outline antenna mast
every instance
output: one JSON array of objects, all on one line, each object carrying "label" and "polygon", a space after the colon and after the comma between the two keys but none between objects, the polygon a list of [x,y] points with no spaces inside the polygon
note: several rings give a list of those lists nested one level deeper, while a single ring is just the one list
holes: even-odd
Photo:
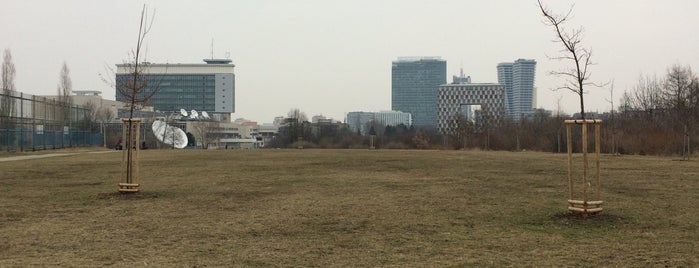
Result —
[{"label": "antenna mast", "polygon": [[213,61],[214,57],[214,40],[212,37],[211,44],[211,58]]}]

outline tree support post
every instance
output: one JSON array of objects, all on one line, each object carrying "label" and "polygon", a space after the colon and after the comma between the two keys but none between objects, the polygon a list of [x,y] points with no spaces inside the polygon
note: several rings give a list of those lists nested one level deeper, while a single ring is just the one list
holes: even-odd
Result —
[{"label": "tree support post", "polygon": [[118,184],[120,193],[134,193],[139,192],[138,176],[139,174],[140,128],[141,118],[132,118],[131,120],[124,118],[122,121],[122,153],[121,176],[121,180]]},{"label": "tree support post", "polygon": [[[600,137],[600,129],[602,120],[596,119],[579,119],[577,120],[565,120],[567,138],[568,160],[568,177],[569,187],[568,210],[572,212],[582,214],[584,218],[590,214],[594,214],[602,211],[602,207],[603,201],[601,200],[600,189],[601,182],[600,179],[600,152],[601,148]],[[581,146],[582,160],[582,175],[580,179],[576,179],[573,173],[574,168],[573,161],[573,151],[571,129],[573,125],[580,125],[582,130],[582,139]],[[594,124],[595,160],[595,169],[594,178],[588,178],[588,124]],[[573,189],[575,184],[580,184],[582,187],[577,192]]]}]

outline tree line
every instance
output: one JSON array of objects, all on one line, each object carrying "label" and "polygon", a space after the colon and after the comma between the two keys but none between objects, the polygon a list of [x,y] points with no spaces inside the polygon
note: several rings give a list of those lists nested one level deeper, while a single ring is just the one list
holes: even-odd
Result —
[{"label": "tree line", "polygon": [[[350,130],[346,124],[336,123],[311,123],[303,112],[298,109],[291,109],[280,128],[278,134],[267,147],[280,148],[369,148],[370,139],[373,135],[376,148],[391,149],[466,149],[519,151],[526,150],[550,152],[566,152],[566,139],[564,121],[568,119],[580,118],[581,114],[570,115],[559,112],[550,112],[539,109],[524,117],[518,122],[506,119],[486,124],[475,124],[458,114],[454,115],[448,134],[438,132],[436,129],[416,128],[404,125],[386,126],[378,122],[370,122],[368,127],[369,131],[366,135]],[[676,65],[669,67],[664,77],[650,76],[642,76],[633,88],[624,93],[619,106],[612,110],[601,114],[588,113],[586,117],[602,119],[601,144],[603,153],[618,154],[629,154],[678,155],[686,157],[698,149],[693,145],[699,138],[699,80],[689,66]],[[581,132],[573,131],[573,151],[580,151]],[[591,149],[595,144],[590,140]]]}]

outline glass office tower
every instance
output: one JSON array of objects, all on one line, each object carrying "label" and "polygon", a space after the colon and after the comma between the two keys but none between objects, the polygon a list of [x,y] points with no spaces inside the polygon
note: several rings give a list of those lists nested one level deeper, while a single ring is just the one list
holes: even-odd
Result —
[{"label": "glass office tower", "polygon": [[438,57],[425,57],[411,58],[402,57],[392,63],[392,110],[410,113],[412,115],[413,125],[417,127],[426,128],[433,128],[437,126],[437,90],[439,86],[446,83],[446,61],[442,60]]}]

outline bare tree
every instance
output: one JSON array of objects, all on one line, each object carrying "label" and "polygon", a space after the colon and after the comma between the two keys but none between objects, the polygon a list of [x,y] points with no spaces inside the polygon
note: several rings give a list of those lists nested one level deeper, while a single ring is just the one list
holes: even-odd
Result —
[{"label": "bare tree", "polygon": [[287,117],[287,124],[286,129],[290,145],[291,144],[298,140],[304,139],[306,135],[306,123],[308,120],[306,114],[297,108],[293,108],[288,112]]},{"label": "bare tree", "polygon": [[0,98],[0,129],[8,129],[13,128],[11,117],[13,113],[15,104],[15,99],[12,97],[15,90],[14,80],[16,72],[14,64],[12,61],[12,57],[10,49],[5,49],[2,66],[2,78],[1,83],[2,89]]},{"label": "bare tree", "polygon": [[203,149],[208,149],[209,145],[216,142],[219,137],[217,134],[218,123],[210,121],[197,121],[192,123],[193,129],[194,131],[195,139],[201,143]]},{"label": "bare tree", "polygon": [[70,77],[70,71],[65,61],[61,69],[59,77],[59,82],[57,86],[57,105],[59,108],[58,117],[57,117],[60,127],[71,126],[72,120],[71,115],[72,99],[70,95],[72,88],[72,81]]},{"label": "bare tree", "polygon": [[461,113],[454,114],[452,122],[453,122],[454,138],[461,143],[461,148],[465,150],[468,146],[468,139],[471,134],[475,131],[475,123]]},{"label": "bare tree", "polygon": [[145,4],[142,9],[137,40],[135,50],[130,52],[131,57],[130,61],[124,64],[127,71],[128,75],[125,79],[117,80],[115,86],[117,91],[124,96],[127,107],[129,107],[129,120],[133,119],[134,111],[142,108],[147,105],[148,101],[157,91],[157,82],[149,86],[148,73],[148,62],[141,62],[144,42],[152,26],[153,20],[149,19]]},{"label": "bare tree", "polygon": [[662,84],[665,83],[656,77],[658,76],[641,76],[630,94],[624,96],[627,106],[633,110],[644,111],[650,114],[657,110],[661,109],[663,107],[662,90]]},{"label": "bare tree", "polygon": [[584,29],[581,27],[575,30],[569,31],[562,26],[570,19],[572,8],[564,15],[554,14],[546,7],[542,4],[541,0],[537,0],[540,9],[545,19],[545,24],[554,27],[556,34],[554,42],[561,43],[564,47],[561,51],[561,56],[551,58],[563,61],[572,61],[575,65],[571,68],[558,71],[552,71],[551,74],[565,78],[565,84],[556,89],[567,89],[577,94],[579,98],[581,115],[582,119],[585,119],[584,96],[585,92],[584,87],[589,85],[600,86],[590,81],[590,73],[588,69],[594,63],[591,61],[592,53],[591,49],[583,47],[582,44]]},{"label": "bare tree", "polygon": [[671,114],[671,118],[676,128],[676,131],[683,134],[682,155],[684,159],[688,159],[690,153],[690,132],[696,109],[696,97],[693,89],[697,86],[693,84],[697,81],[690,67],[683,68],[682,66],[674,65],[667,72],[667,76],[662,91],[666,106],[669,110]]},{"label": "bare tree", "polygon": [[95,123],[99,123],[99,130],[103,137],[103,146],[106,146],[106,140],[107,134],[104,128],[104,124],[111,121],[115,117],[114,114],[109,107],[104,106],[102,103],[97,104],[95,101],[90,101],[85,104],[85,106],[89,111],[88,116],[86,119],[90,125],[95,125]]},{"label": "bare tree", "polygon": [[[127,74],[121,79],[116,79],[113,84],[116,89],[123,97],[126,105],[129,109],[128,121],[130,126],[133,121],[135,111],[146,106],[149,100],[157,91],[157,82],[149,86],[148,75],[148,64],[140,62],[143,60],[142,55],[144,48],[144,43],[152,26],[153,20],[149,16],[146,5],[144,3],[140,18],[137,40],[135,50],[130,51],[130,58],[127,62],[123,64]],[[129,145],[135,137],[132,137],[133,131],[129,128],[126,132],[125,150],[127,150],[126,155],[126,169],[127,182],[131,181],[133,161],[133,151],[135,147],[140,145]],[[108,78],[102,77],[103,80],[108,81],[111,77]]]}]

